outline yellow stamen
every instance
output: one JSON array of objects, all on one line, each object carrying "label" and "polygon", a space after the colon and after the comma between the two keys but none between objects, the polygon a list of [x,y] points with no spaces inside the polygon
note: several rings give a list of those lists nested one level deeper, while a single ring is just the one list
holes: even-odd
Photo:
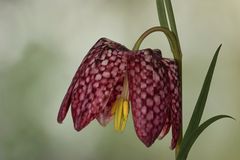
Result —
[{"label": "yellow stamen", "polygon": [[123,113],[122,122],[121,131],[123,131],[125,129],[127,120],[128,118],[129,108],[128,101],[125,100],[123,103]]},{"label": "yellow stamen", "polygon": [[118,119],[117,121],[118,117],[118,113],[116,112],[118,112],[119,104],[119,99],[117,99],[114,104],[115,104],[115,110],[114,114],[115,112],[114,121],[114,127],[117,132],[118,130],[118,125],[119,127],[118,123]]},{"label": "yellow stamen", "polygon": [[113,106],[111,110],[111,115],[115,114],[117,108],[117,104],[118,100],[116,100],[113,104]]},{"label": "yellow stamen", "polygon": [[126,126],[127,119],[123,119],[122,124],[120,131],[121,132],[123,132]]},{"label": "yellow stamen", "polygon": [[118,131],[120,131],[121,125],[122,116],[123,106],[123,98],[120,98],[119,100],[119,104],[116,114],[115,114],[117,118],[117,127]]},{"label": "yellow stamen", "polygon": [[121,132],[125,129],[127,120],[128,118],[129,109],[128,96],[128,85],[127,76],[125,76],[124,81],[122,94],[121,94],[120,98],[117,99],[113,105],[112,110],[112,114],[115,113],[114,122],[114,126],[115,130]]},{"label": "yellow stamen", "polygon": [[123,99],[122,97],[118,99],[117,99],[115,103],[114,102],[114,106],[116,104],[115,116],[114,120],[114,124],[115,130],[120,132],[124,130],[126,126],[126,123],[128,118],[129,108],[128,101]]},{"label": "yellow stamen", "polygon": [[129,108],[128,102],[126,99],[123,103],[123,113],[124,119],[127,119],[129,111],[129,110],[128,106]]}]

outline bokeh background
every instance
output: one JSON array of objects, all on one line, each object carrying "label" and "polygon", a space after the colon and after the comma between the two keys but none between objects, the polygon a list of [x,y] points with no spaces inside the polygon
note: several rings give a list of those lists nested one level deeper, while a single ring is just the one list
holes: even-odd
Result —
[{"label": "bokeh background", "polygon": [[[130,48],[142,32],[151,27],[159,24],[156,10],[155,1],[141,0],[93,0],[89,1],[83,0],[0,0],[0,160],[63,160],[67,159],[74,160],[104,160],[108,159],[117,160],[127,159],[138,160],[166,160],[174,159],[174,152],[169,149],[171,135],[163,140],[155,142],[152,147],[147,148],[137,139],[133,126],[132,119],[129,118],[126,130],[121,134],[115,132],[111,123],[104,129],[95,120],[79,133],[73,129],[70,113],[62,125],[57,124],[56,119],[59,106],[70,82],[72,77],[84,56],[93,44],[101,37],[107,37],[121,43]],[[216,68],[203,119],[205,120],[217,114],[229,114],[236,118],[236,121],[226,120],[218,121],[202,134],[190,152],[189,159],[200,160],[204,159],[219,160],[240,160],[240,154],[240,96],[240,75],[239,71],[240,63],[240,46],[239,42],[240,36],[240,0],[235,0],[172,0],[184,57],[183,67],[184,103],[183,109],[184,115],[184,130],[188,122],[203,82],[207,69],[215,50],[219,44],[223,44]],[[169,46],[165,37],[159,33],[155,33],[145,40],[142,47],[160,48],[166,57],[171,57]]]}]

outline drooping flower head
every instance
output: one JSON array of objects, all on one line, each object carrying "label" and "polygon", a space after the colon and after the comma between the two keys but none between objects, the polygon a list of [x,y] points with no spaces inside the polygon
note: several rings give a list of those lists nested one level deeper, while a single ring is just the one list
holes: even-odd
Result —
[{"label": "drooping flower head", "polygon": [[61,105],[58,115],[58,122],[62,123],[67,113],[70,106],[75,130],[79,131],[96,118],[101,125],[105,126],[111,119],[114,119],[115,130],[122,131],[125,127],[130,107],[131,107],[136,134],[143,143],[149,147],[158,137],[163,138],[172,126],[172,136],[171,149],[175,148],[180,134],[181,120],[181,108],[180,83],[177,64],[174,60],[163,58],[160,50],[155,50],[147,49],[136,51],[131,51],[120,44],[105,38],[101,38],[90,50],[79,67],[70,85]]}]

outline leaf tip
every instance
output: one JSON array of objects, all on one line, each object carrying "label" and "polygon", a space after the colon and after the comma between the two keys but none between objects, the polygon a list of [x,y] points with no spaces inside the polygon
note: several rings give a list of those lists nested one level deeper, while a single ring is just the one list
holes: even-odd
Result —
[{"label": "leaf tip", "polygon": [[222,44],[220,44],[217,49],[217,52],[219,52],[222,46]]},{"label": "leaf tip", "polygon": [[233,117],[231,116],[227,117],[235,121],[237,120]]}]

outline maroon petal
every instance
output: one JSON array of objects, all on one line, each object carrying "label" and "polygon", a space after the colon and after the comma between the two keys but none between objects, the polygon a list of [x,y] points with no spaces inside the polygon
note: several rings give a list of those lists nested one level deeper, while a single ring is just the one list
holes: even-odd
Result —
[{"label": "maroon petal", "polygon": [[[101,52],[102,48],[97,46],[102,46],[103,44],[106,40],[103,38],[99,40],[98,40],[94,46],[91,49],[85,57],[80,65],[73,78],[71,83],[63,100],[59,111],[58,113],[58,117],[57,119],[59,123],[63,123],[62,122],[65,118],[69,108],[71,101],[71,97],[73,89],[73,88],[78,80],[81,72],[82,72],[86,69],[86,65],[93,59],[97,56],[98,53],[99,52]],[[98,52],[97,51],[98,49]]]},{"label": "maroon petal", "polygon": [[[164,126],[165,122],[167,118],[167,103],[166,94],[165,90],[167,90],[166,86],[164,85],[167,81],[165,70],[160,68],[156,68],[156,61],[161,61],[161,54],[157,51],[153,51],[149,49],[139,51],[129,56],[128,64],[128,68],[129,92],[131,101],[132,111],[135,129],[137,135],[142,142],[148,147],[154,142],[159,135]],[[160,75],[158,74],[158,70],[161,70],[162,74]]]},{"label": "maroon petal", "polygon": [[126,71],[126,66],[127,60],[126,55],[124,52],[128,50],[123,46],[106,38],[102,38],[95,44],[84,59],[78,70],[75,75],[67,93],[64,99],[61,107],[59,112],[58,121],[62,123],[71,102],[71,107],[74,124],[75,129],[79,131],[84,127],[92,120],[99,116],[100,113],[103,112],[111,96],[114,87],[124,74]]},{"label": "maroon petal", "polygon": [[170,100],[171,110],[170,114],[171,119],[172,131],[172,135],[171,148],[174,149],[176,145],[180,135],[181,123],[181,114],[182,110],[181,105],[180,86],[180,81],[179,77],[177,63],[176,65],[175,61],[168,59],[164,59],[163,62],[166,68],[168,77],[169,87],[169,93],[168,95]]},{"label": "maroon petal", "polygon": [[159,139],[162,139],[166,136],[170,129],[171,125],[171,121],[170,116],[171,116],[170,112],[170,108],[169,110],[168,108],[167,115],[164,126],[161,131],[160,136],[159,134]]},{"label": "maroon petal", "polygon": [[117,83],[113,89],[111,95],[105,108],[104,107],[104,111],[100,113],[98,117],[97,118],[98,122],[103,126],[105,126],[111,121],[113,116],[112,107],[117,98],[118,97],[120,96],[122,91],[123,87],[124,76],[122,76]]}]

